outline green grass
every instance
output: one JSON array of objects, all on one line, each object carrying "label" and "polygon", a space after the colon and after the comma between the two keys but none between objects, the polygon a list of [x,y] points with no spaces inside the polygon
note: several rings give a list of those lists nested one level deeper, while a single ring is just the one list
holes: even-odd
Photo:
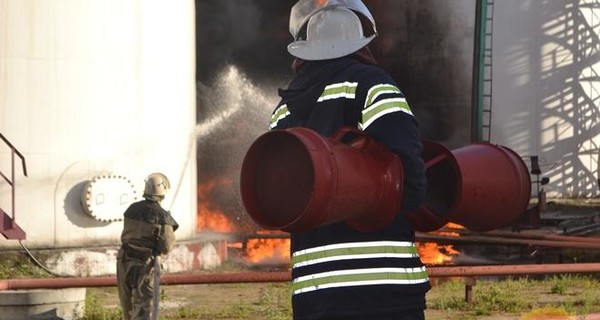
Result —
[{"label": "green grass", "polygon": [[107,308],[103,303],[103,302],[93,290],[86,290],[86,301],[84,318],[81,320],[122,320],[122,313],[120,308]]},{"label": "green grass", "polygon": [[594,312],[600,312],[600,281],[590,276],[574,275],[557,275],[539,280],[524,278],[514,279],[510,278],[500,281],[489,281],[479,280],[473,288],[473,301],[469,303],[465,302],[464,283],[459,280],[446,282],[436,285],[428,295],[428,309],[460,314],[462,318],[476,318],[482,316],[490,316],[495,314],[516,315],[521,315],[525,317],[529,314],[538,314],[542,312],[547,312],[551,315],[557,312],[572,315],[579,315]]},{"label": "green grass", "polygon": [[[461,279],[435,279],[433,287],[427,296],[428,310],[428,319],[475,319],[497,315],[510,316],[520,319],[531,319],[542,316],[580,315],[591,313],[600,313],[600,281],[598,277],[565,274],[539,278],[508,278],[500,280],[478,279],[472,290],[472,302],[465,301],[465,285]],[[161,319],[170,320],[204,319],[227,320],[250,319],[263,320],[287,320],[291,319],[290,285],[286,283],[244,283],[240,284],[221,284],[163,286],[161,298]],[[87,288],[86,307],[84,320],[116,320],[121,318],[116,288]],[[50,275],[30,261],[25,255],[17,253],[3,253],[2,262],[0,266],[0,278],[4,279],[49,277]],[[220,272],[239,271],[238,266],[225,264]]]},{"label": "green grass", "polygon": [[26,254],[15,252],[3,252],[0,264],[0,279],[36,278],[43,278],[53,276],[33,263]]},{"label": "green grass", "polygon": [[[196,319],[202,320],[219,319],[256,319],[283,320],[290,319],[291,307],[289,296],[289,285],[285,283],[273,283],[251,284],[240,283],[242,284],[204,285],[189,285],[167,286],[161,287],[160,319],[171,320]],[[118,310],[118,300],[115,288],[87,288],[85,320],[113,320],[120,319],[122,313]]]},{"label": "green grass", "polygon": [[[507,278],[500,280],[480,278],[473,287],[471,302],[465,301],[465,285],[461,279],[434,279],[434,286],[427,296],[427,318],[439,320],[448,319],[475,319],[496,316],[508,316],[515,319],[531,319],[547,316],[570,316],[594,313],[600,313],[600,278],[586,275],[572,275],[567,274],[544,277],[535,277]],[[237,320],[247,319],[264,320],[291,320],[290,285],[287,283],[242,283],[240,284],[219,284],[163,286],[161,297],[161,319],[170,320],[206,319]],[[121,318],[116,288],[87,288],[85,320],[116,320]],[[28,259],[25,254],[14,252],[3,252],[0,264],[0,279],[37,278],[52,277],[48,273]],[[217,272],[241,271],[239,265],[225,263]]]},{"label": "green grass", "polygon": [[[502,280],[478,280],[473,288],[473,299],[470,303],[465,301],[465,283],[459,279],[437,281],[427,296],[428,309],[428,319],[475,319],[497,315],[508,316],[520,319],[533,319],[542,316],[572,316],[600,312],[600,281],[590,276],[574,275],[557,275],[538,280],[526,278],[510,278]],[[203,285],[163,287],[163,300],[177,299],[181,303],[175,308],[161,309],[161,319],[175,320],[194,319],[206,320],[210,319],[233,320],[251,319],[262,320],[291,320],[291,308],[289,296],[290,286],[286,283]],[[119,319],[120,313],[116,313],[111,307],[103,307],[99,294],[111,288],[89,288],[85,320],[105,319],[110,320]],[[111,297],[110,293],[104,293],[104,297]],[[213,296],[214,300],[207,297]]]}]

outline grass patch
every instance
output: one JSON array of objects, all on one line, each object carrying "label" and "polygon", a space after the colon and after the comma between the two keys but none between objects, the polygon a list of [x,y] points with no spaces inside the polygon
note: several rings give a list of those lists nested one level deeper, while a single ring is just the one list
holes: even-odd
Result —
[{"label": "grass patch", "polygon": [[122,313],[119,307],[115,308],[108,308],[104,303],[102,299],[98,296],[97,291],[91,290],[86,290],[85,311],[84,315],[83,320],[122,320]]},{"label": "grass patch", "polygon": [[51,277],[51,275],[43,269],[33,263],[26,254],[17,252],[3,252],[0,264],[0,279],[36,278],[42,278]]},{"label": "grass patch", "polygon": [[[462,279],[436,282],[427,297],[428,309],[428,319],[479,319],[483,317],[500,316],[523,319],[533,319],[544,317],[574,316],[600,312],[600,281],[592,277],[577,275],[557,275],[541,279],[521,278],[509,278],[501,280],[478,280],[473,288],[473,301],[469,303],[465,301],[465,287]],[[163,286],[164,291],[160,318],[170,320],[212,319],[219,320],[291,320],[290,285],[287,283],[249,283],[247,284],[228,284]],[[115,288],[94,288],[87,291],[102,291],[88,298],[85,319],[91,320],[102,319],[110,320],[119,319],[120,313],[117,313],[100,300],[115,299]],[[177,301],[178,305],[169,307],[169,301]]]},{"label": "grass patch", "polygon": [[469,303],[465,301],[465,285],[460,279],[436,284],[428,295],[428,309],[449,312],[462,312],[465,318],[475,318],[479,316],[488,316],[496,314],[523,315],[531,314],[532,319],[539,312],[546,312],[549,316],[554,312],[565,313],[569,315],[577,315],[595,312],[600,312],[600,282],[593,277],[577,275],[557,275],[538,280],[523,278],[509,278],[501,281],[479,280],[473,288],[473,301]]}]

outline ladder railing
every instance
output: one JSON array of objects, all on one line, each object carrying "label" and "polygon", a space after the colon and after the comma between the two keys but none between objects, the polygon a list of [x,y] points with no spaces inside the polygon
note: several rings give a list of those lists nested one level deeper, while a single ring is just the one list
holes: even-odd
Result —
[{"label": "ladder railing", "polygon": [[11,213],[9,214],[4,211],[0,204],[0,234],[1,232],[6,239],[16,239],[20,240],[25,239],[26,235],[24,231],[16,224],[16,202],[15,191],[16,181],[15,168],[16,156],[21,159],[23,174],[27,177],[27,170],[24,156],[0,133],[0,139],[7,145],[10,150],[11,166],[10,171],[10,178],[0,170],[0,176],[7,182],[10,187],[11,207]]},{"label": "ladder railing", "polygon": [[493,88],[492,84],[493,76],[493,34],[494,0],[478,0],[476,11],[476,24],[473,72],[473,123],[472,140],[489,142],[491,138],[492,112],[493,100]]}]

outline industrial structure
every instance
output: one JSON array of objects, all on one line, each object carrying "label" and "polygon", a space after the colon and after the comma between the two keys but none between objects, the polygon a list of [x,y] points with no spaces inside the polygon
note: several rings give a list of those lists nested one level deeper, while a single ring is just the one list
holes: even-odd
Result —
[{"label": "industrial structure", "polygon": [[[64,250],[62,256],[49,255],[45,261],[57,273],[88,275],[112,273],[115,249],[121,231],[120,212],[139,196],[144,176],[158,170],[170,176],[175,190],[165,202],[182,226],[177,235],[183,244],[167,272],[214,265],[224,258],[223,237],[214,234],[209,213],[220,212],[233,225],[228,232],[254,233],[258,229],[244,211],[239,194],[239,172],[243,156],[252,141],[266,131],[266,123],[277,100],[277,90],[292,78],[285,46],[290,41],[286,19],[293,1],[103,1],[72,2],[31,0],[27,1],[0,0],[0,133],[3,137],[0,146],[0,203],[3,233],[0,249],[19,249],[19,240],[30,248]],[[388,1],[366,0],[378,23],[379,35],[372,48],[381,65],[392,72],[413,106],[424,140],[436,141],[454,150],[479,140],[510,147],[526,162],[534,155],[549,183],[543,187],[551,197],[598,197],[598,169],[598,86],[595,80],[598,63],[598,8],[596,0],[564,1],[532,0],[526,1],[460,0],[449,2],[433,0]],[[84,266],[73,272],[73,261],[83,258]]]},{"label": "industrial structure", "polygon": [[[265,240],[276,240],[285,246],[285,235],[264,233],[245,211],[240,195],[240,172],[244,155],[254,140],[267,131],[268,119],[279,98],[276,91],[292,79],[291,58],[284,49],[291,39],[288,30],[288,13],[295,0],[99,0],[77,1],[53,0],[0,0],[0,234],[0,251],[24,250],[52,273],[75,278],[32,281],[1,281],[0,291],[10,289],[114,286],[115,261],[125,207],[140,198],[145,176],[152,172],[164,172],[174,186],[163,204],[179,222],[178,245],[163,263],[165,273],[214,268],[228,258],[228,248],[241,242],[241,251]],[[600,119],[598,71],[600,67],[600,0],[404,0],[365,0],[377,21],[379,34],[370,47],[381,66],[391,72],[410,102],[424,140],[452,160],[452,152],[481,141],[497,145],[517,163],[527,163],[532,184],[517,191],[519,208],[530,199],[539,206],[524,213],[524,219],[538,226],[543,195],[559,198],[597,198],[600,194]],[[567,238],[522,239],[510,233],[495,233],[483,238],[467,229],[460,232],[461,243],[535,245],[542,247],[598,249],[598,242]],[[598,271],[597,263],[546,268],[508,266],[489,269],[432,269],[434,276],[491,275]],[[288,281],[289,273],[198,276],[166,275],[166,284],[247,281]],[[416,240],[456,244],[456,238],[419,232]],[[447,199],[458,202],[453,208],[467,206],[465,198]],[[520,167],[518,181],[528,181]],[[445,181],[458,190],[458,181]],[[492,211],[501,221],[502,210]],[[434,166],[438,156],[429,159]]]}]

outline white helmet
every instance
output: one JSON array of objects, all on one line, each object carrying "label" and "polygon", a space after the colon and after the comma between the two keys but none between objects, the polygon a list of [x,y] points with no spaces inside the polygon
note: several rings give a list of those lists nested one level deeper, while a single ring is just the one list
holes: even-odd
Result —
[{"label": "white helmet", "polygon": [[170,188],[170,183],[168,179],[164,174],[160,173],[152,173],[146,178],[145,183],[144,196],[160,196],[164,197]]},{"label": "white helmet", "polygon": [[[352,53],[364,47],[374,39],[377,33],[374,19],[365,5],[359,0],[300,0],[291,10],[289,30],[295,41],[288,45],[288,52],[294,56],[306,60],[324,60],[338,58]],[[361,22],[356,13],[360,13],[372,23],[372,34],[367,37],[364,34]],[[306,39],[300,34],[306,24]]]}]

